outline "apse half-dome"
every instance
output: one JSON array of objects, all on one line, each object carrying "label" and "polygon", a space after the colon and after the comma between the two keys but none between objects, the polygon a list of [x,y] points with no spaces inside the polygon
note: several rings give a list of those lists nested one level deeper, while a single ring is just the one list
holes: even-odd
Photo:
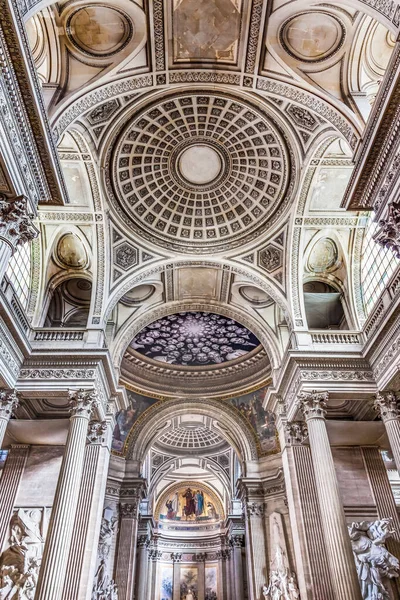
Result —
[{"label": "apse half-dome", "polygon": [[121,363],[121,374],[123,383],[129,388],[141,394],[158,397],[182,395],[187,396],[223,396],[237,392],[238,381],[245,391],[252,386],[259,386],[269,380],[271,373],[271,367],[268,351],[260,342],[255,332],[250,329],[252,323],[245,315],[242,322],[238,322],[234,315],[214,313],[202,310],[199,305],[199,310],[181,312],[163,316],[148,324],[137,333],[131,341],[126,350]]},{"label": "apse half-dome", "polygon": [[132,340],[130,347],[138,353],[144,356],[163,363],[174,365],[199,367],[210,365],[216,365],[241,358],[258,348],[260,343],[256,336],[248,329],[234,320],[220,315],[202,312],[186,312],[167,316],[148,325]]}]

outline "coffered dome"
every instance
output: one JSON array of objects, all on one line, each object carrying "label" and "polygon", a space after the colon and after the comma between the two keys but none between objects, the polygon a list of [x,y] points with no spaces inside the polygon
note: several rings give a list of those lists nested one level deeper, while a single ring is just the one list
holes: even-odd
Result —
[{"label": "coffered dome", "polygon": [[119,205],[129,217],[134,228],[143,236],[163,245],[192,252],[210,252],[228,241],[231,247],[252,237],[278,209],[289,184],[289,159],[286,144],[280,131],[270,118],[253,106],[221,93],[185,93],[155,103],[143,110],[132,119],[121,133],[113,149],[111,176],[109,180]]}]

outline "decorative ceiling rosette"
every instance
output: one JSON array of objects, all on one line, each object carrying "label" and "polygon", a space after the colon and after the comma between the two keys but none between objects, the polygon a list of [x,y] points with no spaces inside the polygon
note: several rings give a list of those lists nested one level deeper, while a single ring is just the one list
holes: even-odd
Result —
[{"label": "decorative ceiling rosette", "polygon": [[226,247],[233,247],[255,237],[280,206],[288,191],[291,163],[287,146],[282,134],[271,118],[253,106],[224,94],[207,93],[180,94],[152,104],[133,117],[122,131],[113,148],[111,166],[107,182],[111,195],[129,218],[131,225],[139,235],[170,249],[192,252],[209,252]]}]

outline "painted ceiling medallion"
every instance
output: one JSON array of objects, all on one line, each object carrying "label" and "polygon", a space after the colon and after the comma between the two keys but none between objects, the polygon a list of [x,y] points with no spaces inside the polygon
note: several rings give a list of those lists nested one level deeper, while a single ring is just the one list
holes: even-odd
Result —
[{"label": "painted ceiling medallion", "polygon": [[95,57],[107,57],[117,53],[132,39],[133,29],[130,21],[126,15],[119,10],[99,4],[92,4],[77,10],[68,18],[66,30],[68,36],[73,45],[86,54]]},{"label": "painted ceiling medallion", "polygon": [[135,229],[153,242],[192,252],[203,250],[209,252],[218,245],[239,243],[262,227],[279,206],[286,192],[289,178],[289,163],[286,145],[278,129],[263,113],[239,100],[223,95],[187,93],[155,104],[140,113],[126,126],[114,148],[111,181],[118,202],[129,216]]},{"label": "painted ceiling medallion", "polygon": [[330,14],[320,11],[311,11],[306,13],[302,13],[292,17],[283,25],[280,34],[281,43],[288,53],[296,58],[306,62],[317,62],[326,59],[336,52],[343,44],[345,36],[345,30],[344,26],[338,18]]},{"label": "painted ceiling medallion", "polygon": [[256,336],[245,327],[233,320],[216,314],[198,312],[194,313],[188,312],[167,316],[152,323],[142,330],[131,342],[130,347],[137,352],[154,360],[174,365],[191,366],[204,366],[222,363],[240,358],[258,347],[260,343]]}]

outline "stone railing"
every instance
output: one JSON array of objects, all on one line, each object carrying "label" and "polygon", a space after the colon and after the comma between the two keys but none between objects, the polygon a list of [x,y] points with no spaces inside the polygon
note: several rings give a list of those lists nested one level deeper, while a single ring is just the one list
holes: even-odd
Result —
[{"label": "stone railing", "polygon": [[43,348],[56,350],[68,348],[79,349],[96,348],[96,349],[104,347],[104,331],[97,329],[75,328],[35,328],[30,331],[29,340],[32,348]]},{"label": "stone railing", "polygon": [[344,332],[336,333],[324,331],[322,332],[311,332],[311,340],[313,344],[363,344],[363,335],[359,332]]},{"label": "stone railing", "polygon": [[83,341],[84,337],[85,330],[78,330],[54,329],[49,330],[40,330],[34,332],[34,341]]}]

